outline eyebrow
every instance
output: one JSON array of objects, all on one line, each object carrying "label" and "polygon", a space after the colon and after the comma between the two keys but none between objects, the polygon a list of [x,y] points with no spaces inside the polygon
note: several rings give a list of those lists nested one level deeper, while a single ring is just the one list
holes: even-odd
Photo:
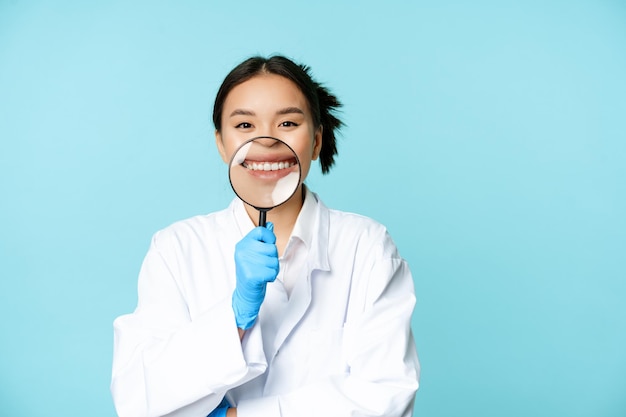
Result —
[{"label": "eyebrow", "polygon": [[[303,110],[297,107],[288,107],[281,109],[276,112],[277,115],[296,114],[304,114]],[[240,115],[247,116],[255,116],[255,113],[253,111],[245,109],[235,109],[230,115],[229,117]]]},{"label": "eyebrow", "polygon": [[230,115],[229,117],[232,117],[238,115],[250,116],[254,116],[255,114],[255,113],[249,110],[239,109],[235,109]]},{"label": "eyebrow", "polygon": [[288,108],[284,108],[276,112],[277,115],[282,115],[295,113],[300,114],[304,114],[303,110],[297,107],[286,107]]}]

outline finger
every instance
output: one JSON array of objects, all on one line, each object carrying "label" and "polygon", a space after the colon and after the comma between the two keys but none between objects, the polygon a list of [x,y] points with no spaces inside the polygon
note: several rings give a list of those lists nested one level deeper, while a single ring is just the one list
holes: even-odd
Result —
[{"label": "finger", "polygon": [[267,243],[256,241],[251,240],[247,242],[245,246],[238,249],[240,251],[248,253],[253,253],[265,256],[278,257],[278,253],[276,245],[271,243]]},{"label": "finger", "polygon": [[269,267],[264,267],[258,270],[258,277],[261,281],[266,283],[275,281],[277,277],[278,272],[277,268]]},{"label": "finger", "polygon": [[250,231],[246,237],[258,241],[274,244],[276,241],[276,237],[272,230],[265,227],[256,227]]},{"label": "finger", "polygon": [[273,269],[277,269],[279,265],[278,257],[276,251],[269,254],[262,253],[258,251],[246,251],[239,254],[238,259],[248,264],[257,266],[262,267],[268,267]]}]

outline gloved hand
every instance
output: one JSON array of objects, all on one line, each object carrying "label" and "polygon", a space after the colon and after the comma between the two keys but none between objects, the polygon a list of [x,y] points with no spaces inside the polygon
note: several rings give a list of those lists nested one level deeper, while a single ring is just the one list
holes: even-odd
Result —
[{"label": "gloved hand", "polygon": [[235,315],[237,326],[246,331],[253,325],[265,296],[267,283],[275,280],[278,274],[279,268],[278,252],[275,244],[276,238],[273,232],[274,225],[269,221],[266,227],[256,227],[241,240],[235,247],[236,281],[236,286],[232,299],[232,304]]},{"label": "gloved hand", "polygon": [[225,417],[227,414],[227,412],[230,407],[230,405],[226,399],[224,398],[218,407],[211,412],[207,417]]}]

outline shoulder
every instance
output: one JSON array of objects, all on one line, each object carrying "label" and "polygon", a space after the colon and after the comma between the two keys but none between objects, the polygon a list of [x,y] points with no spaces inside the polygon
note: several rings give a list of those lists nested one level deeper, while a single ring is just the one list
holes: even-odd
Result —
[{"label": "shoulder", "polygon": [[232,234],[232,229],[234,221],[230,207],[216,212],[200,215],[177,221],[162,229],[153,234],[152,244],[160,247],[187,246],[199,243],[205,244],[207,241],[220,239],[225,235]]},{"label": "shoulder", "polygon": [[374,235],[383,235],[387,230],[385,226],[372,218],[356,213],[327,208],[330,226],[341,230],[341,232]]},{"label": "shoulder", "polygon": [[333,209],[326,208],[328,213],[329,225],[329,243],[333,243],[356,246],[358,249],[377,252],[379,256],[390,257],[397,257],[397,248],[385,225],[369,217],[356,213]]},{"label": "shoulder", "polygon": [[330,270],[342,277],[351,277],[344,282],[349,283],[352,302],[357,310],[361,311],[367,305],[373,305],[383,294],[390,299],[399,299],[405,297],[413,298],[413,282],[411,273],[407,263],[400,255],[396,246],[385,225],[369,217],[354,213],[331,209],[327,209],[329,221],[328,251]]}]

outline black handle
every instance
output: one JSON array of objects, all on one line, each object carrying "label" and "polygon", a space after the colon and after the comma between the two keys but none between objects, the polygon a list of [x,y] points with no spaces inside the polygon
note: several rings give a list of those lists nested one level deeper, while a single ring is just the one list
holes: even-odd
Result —
[{"label": "black handle", "polygon": [[259,226],[264,227],[266,227],[266,216],[267,210],[261,209],[259,211]]}]

